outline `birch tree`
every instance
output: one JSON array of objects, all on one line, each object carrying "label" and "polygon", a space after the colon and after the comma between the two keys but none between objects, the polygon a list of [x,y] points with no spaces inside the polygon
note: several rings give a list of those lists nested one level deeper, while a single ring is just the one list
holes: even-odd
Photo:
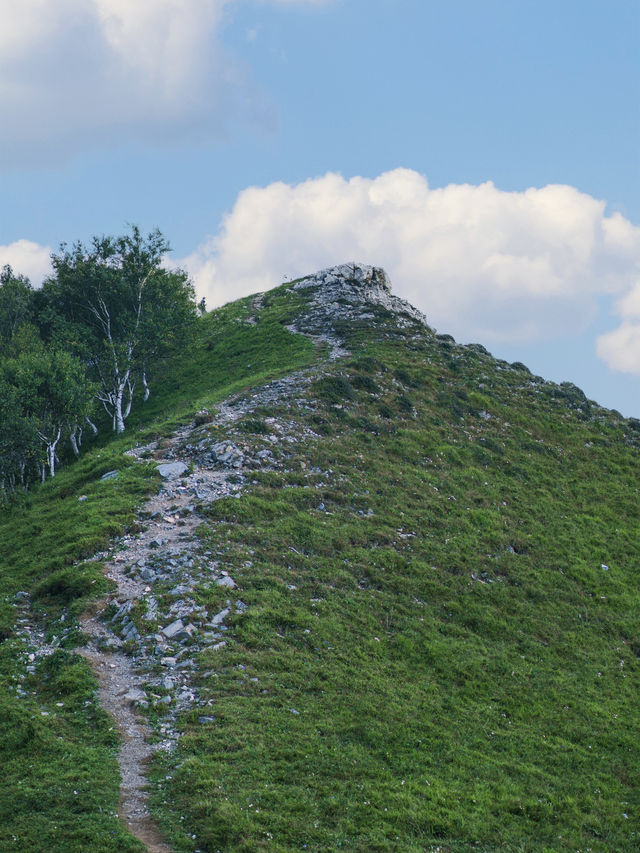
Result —
[{"label": "birch tree", "polygon": [[54,335],[86,362],[99,384],[97,397],[110,417],[115,433],[122,433],[132,408],[136,386],[142,384],[144,400],[150,395],[149,370],[160,355],[183,338],[196,316],[196,310],[193,287],[184,271],[168,271],[161,264],[170,246],[158,229],[144,238],[138,227],[132,226],[129,234],[118,237],[94,237],[89,248],[78,242],[70,249],[63,245],[59,253],[52,256],[54,275],[43,287],[44,308],[41,312],[55,328]]},{"label": "birch tree", "polygon": [[22,423],[25,434],[36,437],[42,451],[39,464],[40,476],[44,482],[47,473],[54,478],[56,471],[58,445],[65,430],[83,422],[84,418],[90,415],[94,404],[95,387],[87,381],[84,364],[67,352],[42,349],[23,353],[18,357],[4,361],[2,381],[12,389],[10,397],[14,404],[16,423]]}]

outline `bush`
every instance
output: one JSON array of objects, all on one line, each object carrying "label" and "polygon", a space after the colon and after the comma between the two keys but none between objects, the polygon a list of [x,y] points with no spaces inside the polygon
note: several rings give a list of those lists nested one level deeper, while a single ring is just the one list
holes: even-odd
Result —
[{"label": "bush", "polygon": [[86,563],[69,567],[52,572],[48,577],[40,581],[34,588],[33,595],[34,600],[41,599],[53,599],[62,604],[67,604],[76,599],[88,596],[101,590],[104,580],[97,563]]},{"label": "bush", "polygon": [[240,422],[237,426],[244,432],[256,434],[268,434],[270,431],[266,423],[260,419],[247,419]]},{"label": "bush", "polygon": [[380,389],[377,383],[369,376],[358,374],[351,377],[351,383],[352,387],[359,390],[363,390],[369,393],[374,394],[378,393]]},{"label": "bush", "polygon": [[354,388],[346,378],[337,375],[335,376],[326,376],[315,382],[313,387],[318,398],[329,404],[336,404],[341,403],[346,400],[353,400],[355,396]]}]

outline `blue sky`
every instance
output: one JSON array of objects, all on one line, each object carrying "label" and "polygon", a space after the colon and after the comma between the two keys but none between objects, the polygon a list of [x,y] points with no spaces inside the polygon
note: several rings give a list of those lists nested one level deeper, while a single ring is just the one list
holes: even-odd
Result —
[{"label": "blue sky", "polygon": [[210,306],[330,264],[354,259],[386,266],[396,291],[418,305],[439,330],[482,343],[498,356],[523,361],[548,379],[573,381],[599,402],[640,418],[640,117],[638,108],[640,8],[636,0],[536,2],[523,0],[227,0],[63,0],[0,0],[0,108],[4,117],[0,151],[0,263],[10,262],[36,280],[46,273],[47,253],[61,242],[121,231],[127,222],[163,229]]}]

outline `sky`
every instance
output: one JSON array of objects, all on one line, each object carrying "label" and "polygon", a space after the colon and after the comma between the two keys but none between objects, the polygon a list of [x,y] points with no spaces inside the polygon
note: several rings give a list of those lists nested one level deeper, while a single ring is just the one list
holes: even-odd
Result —
[{"label": "sky", "polygon": [[93,235],[123,233],[131,222],[146,230],[159,227],[172,244],[171,262],[187,269],[208,308],[334,264],[353,261],[385,267],[395,292],[423,310],[432,326],[464,343],[479,342],[500,358],[522,361],[544,378],[578,384],[592,400],[640,418],[640,4],[633,0],[279,0],[0,0],[0,259],[39,285],[50,269],[50,255],[62,242],[89,241]]}]

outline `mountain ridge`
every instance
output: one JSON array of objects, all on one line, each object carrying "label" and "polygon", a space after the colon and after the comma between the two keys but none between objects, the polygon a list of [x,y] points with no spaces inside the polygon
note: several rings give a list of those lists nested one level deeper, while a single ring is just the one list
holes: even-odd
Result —
[{"label": "mountain ridge", "polygon": [[[7,712],[13,730],[38,725],[72,743],[68,725],[75,720],[78,757],[86,755],[92,740],[79,709],[96,687],[72,650],[81,638],[73,626],[104,579],[117,583],[107,621],[95,621],[101,655],[117,654],[142,667],[129,688],[156,740],[165,744],[146,772],[151,791],[148,809],[175,850],[331,849],[378,850],[492,850],[635,849],[633,696],[638,683],[637,524],[637,433],[632,422],[593,404],[574,386],[549,384],[523,366],[494,359],[481,345],[461,345],[429,328],[423,314],[391,294],[385,273],[377,268],[347,263],[226,306],[205,319],[196,347],[175,364],[155,405],[165,410],[129,435],[93,451],[28,498],[50,524],[87,525],[92,513],[114,512],[116,530],[95,529],[104,547],[87,544],[79,555],[73,535],[58,559],[41,559],[64,543],[41,542],[30,507],[12,509],[4,532],[10,555],[0,565],[3,595],[20,602],[22,627],[0,644],[0,676],[17,696]],[[20,832],[31,850],[140,850],[131,837],[93,825],[96,803],[74,772],[62,777],[62,802],[79,790],[85,805],[65,822],[62,837],[28,835],[20,806],[7,810],[15,785],[0,796],[5,842]],[[28,737],[16,745],[14,761],[39,760]],[[228,370],[234,388],[202,393]],[[48,653],[37,641],[34,620],[42,625]],[[161,480],[156,468],[178,464]],[[259,379],[266,366],[280,378]],[[300,350],[300,332],[311,346]]]}]

